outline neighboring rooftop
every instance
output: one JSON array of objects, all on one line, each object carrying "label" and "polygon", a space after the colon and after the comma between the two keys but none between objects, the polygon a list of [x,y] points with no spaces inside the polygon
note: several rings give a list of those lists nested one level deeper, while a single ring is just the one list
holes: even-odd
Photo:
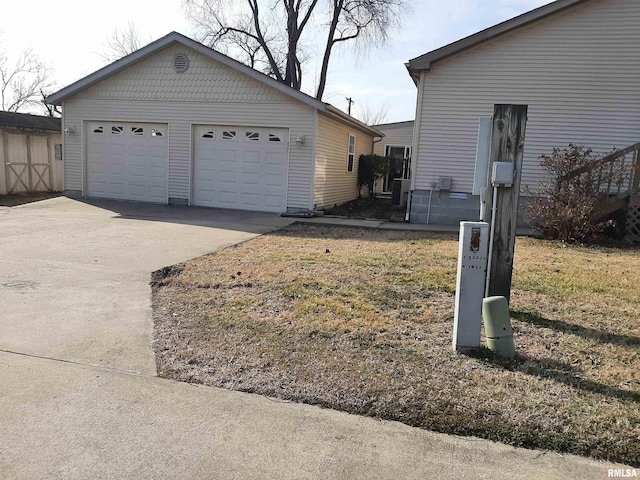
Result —
[{"label": "neighboring rooftop", "polygon": [[29,114],[1,111],[0,112],[0,127],[12,127],[21,130],[42,131],[61,132],[61,119],[53,117]]},{"label": "neighboring rooftop", "polygon": [[414,120],[409,120],[411,121],[406,121],[396,122],[381,124],[373,125],[372,127],[376,129],[380,129],[385,130],[398,128],[411,127],[414,125]]}]

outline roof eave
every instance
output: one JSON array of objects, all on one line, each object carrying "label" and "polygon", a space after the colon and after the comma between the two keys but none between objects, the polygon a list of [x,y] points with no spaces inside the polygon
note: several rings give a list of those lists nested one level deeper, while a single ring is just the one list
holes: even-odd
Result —
[{"label": "roof eave", "polygon": [[341,121],[365,132],[370,134],[375,137],[379,137],[383,138],[385,134],[347,114],[333,106],[329,104],[325,104],[326,108],[327,109],[323,112],[327,115],[335,118]]}]

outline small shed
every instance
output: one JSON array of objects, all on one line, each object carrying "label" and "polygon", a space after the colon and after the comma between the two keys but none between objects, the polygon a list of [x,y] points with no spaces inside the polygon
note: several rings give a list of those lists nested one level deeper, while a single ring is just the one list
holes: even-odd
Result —
[{"label": "small shed", "polygon": [[62,191],[64,187],[64,177],[63,173],[61,123],[60,118],[11,112],[0,111],[0,195],[33,192],[45,192]]}]

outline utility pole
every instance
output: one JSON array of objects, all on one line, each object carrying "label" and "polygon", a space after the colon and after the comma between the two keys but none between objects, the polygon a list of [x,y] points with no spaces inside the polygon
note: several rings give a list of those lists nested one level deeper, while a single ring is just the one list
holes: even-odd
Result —
[{"label": "utility pole", "polygon": [[348,102],[348,115],[351,115],[351,110],[352,104],[356,103],[355,102],[351,97],[346,97],[346,99]]},{"label": "utility pole", "polygon": [[493,211],[493,191],[491,179],[494,162],[513,162],[514,175],[512,187],[499,188],[497,192],[495,210],[495,223],[493,247],[490,254],[491,262],[488,266],[489,272],[489,296],[502,296],[510,300],[514,256],[516,227],[523,161],[525,135],[528,106],[524,105],[494,105],[493,130],[491,142],[491,151],[484,200],[486,204],[482,221],[491,224]]}]

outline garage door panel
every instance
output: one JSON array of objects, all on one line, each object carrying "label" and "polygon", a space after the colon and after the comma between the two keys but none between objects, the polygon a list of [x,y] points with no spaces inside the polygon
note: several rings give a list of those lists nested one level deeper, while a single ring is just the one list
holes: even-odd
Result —
[{"label": "garage door panel", "polygon": [[[87,192],[89,196],[160,203],[167,203],[167,183],[168,143],[166,135],[166,126],[150,124],[117,122],[91,122],[87,131]],[[155,131],[159,135],[152,135]]]},{"label": "garage door panel", "polygon": [[258,206],[260,197],[256,194],[248,193],[243,193],[242,196],[242,202],[245,206],[256,207]]},{"label": "garage door panel", "polygon": [[284,140],[289,137],[285,129],[269,129],[256,127],[196,126],[194,132],[193,199],[194,205],[259,211],[280,212],[286,211],[286,183],[288,164],[288,143]]},{"label": "garage door panel", "polygon": [[254,186],[259,185],[259,175],[255,173],[243,173],[242,178],[242,183],[246,185]]},{"label": "garage door panel", "polygon": [[243,163],[246,165],[253,165],[254,167],[260,164],[261,152],[259,151],[248,151],[243,153]]}]

